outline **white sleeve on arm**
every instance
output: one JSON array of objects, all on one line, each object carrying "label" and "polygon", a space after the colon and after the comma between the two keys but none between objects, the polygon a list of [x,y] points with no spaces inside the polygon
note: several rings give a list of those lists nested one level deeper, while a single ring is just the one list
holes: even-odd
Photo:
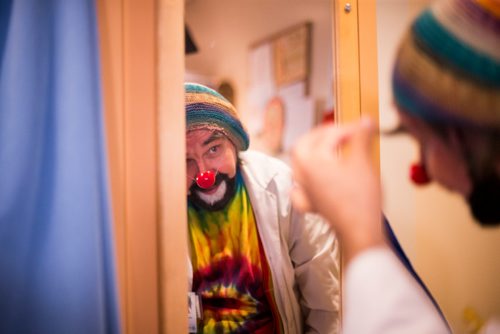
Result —
[{"label": "white sleeve on arm", "polygon": [[425,294],[399,261],[389,248],[381,247],[363,252],[352,260],[346,271],[345,282],[343,334],[364,333],[382,333],[386,334],[395,333],[449,333],[447,327],[433,305]]},{"label": "white sleeve on arm", "polygon": [[340,329],[340,293],[339,270],[339,249],[337,240],[328,223],[318,216],[313,214],[296,215],[291,233],[293,242],[290,248],[290,255],[294,264],[295,275],[300,295],[300,304],[304,318],[304,333],[337,334]]}]

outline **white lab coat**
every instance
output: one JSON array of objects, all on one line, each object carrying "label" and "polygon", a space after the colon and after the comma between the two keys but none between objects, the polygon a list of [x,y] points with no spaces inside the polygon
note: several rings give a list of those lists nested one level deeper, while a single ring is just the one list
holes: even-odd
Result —
[{"label": "white lab coat", "polygon": [[[291,204],[290,193],[293,185],[291,169],[281,161],[257,152],[246,151],[239,154],[241,171],[253,208],[260,237],[272,276],[276,304],[286,333],[322,333],[327,334],[339,332],[340,286],[339,282],[338,243],[328,224],[318,216],[309,214],[301,214],[294,210]],[[192,280],[192,272],[190,272],[190,287]]]},{"label": "white lab coat", "polygon": [[380,333],[387,334],[417,334],[430,333],[434,334],[449,333],[447,326],[428,297],[410,275],[390,249],[383,247],[363,252],[353,259],[347,268],[345,278],[343,334],[376,334]]}]

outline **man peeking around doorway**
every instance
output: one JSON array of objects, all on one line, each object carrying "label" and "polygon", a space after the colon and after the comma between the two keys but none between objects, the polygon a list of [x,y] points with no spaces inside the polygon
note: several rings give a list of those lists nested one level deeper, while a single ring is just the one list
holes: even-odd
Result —
[{"label": "man peeking around doorway", "polygon": [[185,88],[186,116],[186,151],[188,202],[188,229],[191,267],[190,290],[200,298],[202,306],[202,318],[198,324],[198,333],[337,333],[339,329],[339,269],[337,240],[328,226],[319,216],[299,213],[292,205],[289,195],[293,186],[291,170],[283,162],[258,152],[248,152],[249,138],[233,105],[217,92],[200,84],[186,83]]}]

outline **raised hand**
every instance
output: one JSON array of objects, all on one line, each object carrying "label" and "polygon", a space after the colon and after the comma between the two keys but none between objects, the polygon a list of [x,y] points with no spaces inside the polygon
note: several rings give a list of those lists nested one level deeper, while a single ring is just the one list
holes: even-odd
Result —
[{"label": "raised hand", "polygon": [[346,254],[348,260],[364,249],[383,244],[384,239],[381,228],[381,194],[379,181],[370,157],[371,145],[376,133],[372,120],[364,119],[359,122],[340,127],[333,125],[321,126],[300,138],[292,152],[292,165],[297,185],[292,193],[293,203],[299,210],[317,212],[324,216],[330,223],[344,243]]}]

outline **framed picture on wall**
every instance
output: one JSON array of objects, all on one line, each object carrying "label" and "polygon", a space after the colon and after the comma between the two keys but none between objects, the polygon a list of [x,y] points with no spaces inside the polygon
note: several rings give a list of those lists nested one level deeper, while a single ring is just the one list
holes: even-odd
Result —
[{"label": "framed picture on wall", "polygon": [[275,78],[277,87],[301,81],[305,82],[307,86],[309,74],[311,35],[311,23],[303,23],[286,30],[280,34],[273,40]]}]

